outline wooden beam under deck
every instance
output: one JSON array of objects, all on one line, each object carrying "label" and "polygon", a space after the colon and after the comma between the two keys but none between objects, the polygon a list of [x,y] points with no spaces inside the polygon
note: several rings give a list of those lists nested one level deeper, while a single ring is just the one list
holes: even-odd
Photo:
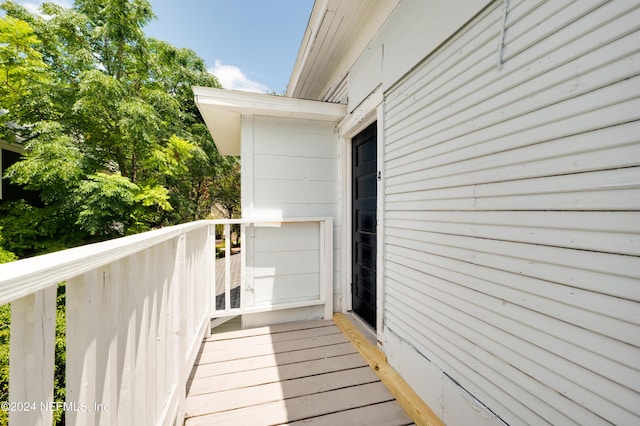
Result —
[{"label": "wooden beam under deck", "polygon": [[265,425],[288,424],[339,425],[407,425],[414,424],[391,394],[354,347],[333,322],[321,320],[282,324],[265,327],[214,334],[204,341],[187,387],[186,416],[185,425]]},{"label": "wooden beam under deck", "polygon": [[386,356],[382,351],[368,341],[356,327],[342,314],[334,314],[333,320],[340,329],[362,356],[370,367],[381,380],[384,385],[388,388],[397,401],[417,424],[421,426],[444,426],[443,423],[431,409],[399,375],[388,363]]}]

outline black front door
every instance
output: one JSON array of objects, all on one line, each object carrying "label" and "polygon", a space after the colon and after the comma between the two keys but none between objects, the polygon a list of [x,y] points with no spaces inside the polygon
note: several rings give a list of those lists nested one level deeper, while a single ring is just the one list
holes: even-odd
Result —
[{"label": "black front door", "polygon": [[375,122],[352,139],[352,142],[352,249],[352,310],[375,329],[376,325],[376,261],[377,193],[377,128]]}]

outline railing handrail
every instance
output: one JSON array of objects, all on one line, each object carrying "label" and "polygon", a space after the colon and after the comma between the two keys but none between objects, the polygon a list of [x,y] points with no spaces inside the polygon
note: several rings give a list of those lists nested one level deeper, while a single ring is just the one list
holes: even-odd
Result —
[{"label": "railing handrail", "polygon": [[307,217],[305,218],[274,218],[202,220],[168,227],[96,243],[81,246],[2,264],[0,264],[0,305],[6,304],[73,277],[125,257],[143,249],[160,243],[190,230],[211,224],[254,224],[289,223],[323,221],[331,218],[323,217]]},{"label": "railing handrail", "polygon": [[267,217],[261,218],[248,218],[226,219],[217,219],[211,220],[208,222],[212,222],[215,224],[259,224],[282,223],[293,223],[316,222],[331,220],[333,219],[330,217],[319,216],[317,217],[285,217],[271,218]]},{"label": "railing handrail", "polygon": [[213,222],[208,219],[184,224],[177,225],[105,241],[81,246],[11,262],[0,265],[0,305],[8,303],[92,270],[173,238],[181,234],[203,226],[208,226]]}]

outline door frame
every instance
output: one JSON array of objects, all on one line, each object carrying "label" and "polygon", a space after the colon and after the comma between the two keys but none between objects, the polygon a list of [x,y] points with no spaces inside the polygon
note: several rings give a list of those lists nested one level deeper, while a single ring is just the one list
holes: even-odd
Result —
[{"label": "door frame", "polygon": [[376,291],[377,295],[376,306],[376,337],[379,345],[381,344],[384,319],[384,188],[384,131],[383,96],[380,86],[375,91],[366,98],[361,104],[345,117],[338,126],[339,138],[341,145],[342,168],[341,177],[341,191],[343,203],[342,214],[342,225],[344,230],[341,237],[342,255],[342,280],[344,284],[342,290],[342,309],[344,313],[352,310],[351,282],[352,278],[352,226],[351,222],[352,212],[352,138],[372,124],[377,121],[377,167],[379,179],[377,181],[377,217],[376,234],[377,238],[376,279]]}]

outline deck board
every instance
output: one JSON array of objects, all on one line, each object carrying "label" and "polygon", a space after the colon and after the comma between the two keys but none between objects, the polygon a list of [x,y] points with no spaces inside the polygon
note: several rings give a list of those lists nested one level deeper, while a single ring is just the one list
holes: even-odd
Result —
[{"label": "deck board", "polygon": [[256,346],[261,345],[270,345],[274,343],[278,343],[331,335],[338,335],[343,334],[336,327],[330,326],[319,327],[301,330],[295,330],[270,334],[265,334],[241,337],[231,339],[207,341],[206,343],[216,343],[214,344],[205,344],[201,350],[205,352],[210,350],[217,351],[232,349],[236,347],[244,347],[248,345]]},{"label": "deck board", "polygon": [[205,340],[188,384],[185,425],[271,425],[297,422],[301,424],[364,425],[374,424],[397,425],[413,424],[410,419],[351,344],[331,321],[310,321],[216,334]]},{"label": "deck board", "polygon": [[396,426],[407,425],[407,418],[405,413],[396,401],[390,401],[382,403],[366,406],[310,418],[303,420],[288,423],[292,425],[335,426],[339,426],[347,424],[355,425],[353,424],[372,426]]},{"label": "deck board", "polygon": [[279,381],[296,379],[312,375],[323,374],[361,367],[368,367],[359,354],[348,354],[338,356],[270,367],[230,373],[219,376],[220,380],[213,379],[209,377],[194,378],[190,384],[189,391],[191,395],[215,392],[265,384]]},{"label": "deck board", "polygon": [[192,379],[230,373],[254,370],[261,368],[283,366],[289,364],[294,364],[300,362],[325,358],[353,353],[353,346],[348,342],[324,347],[306,349],[288,353],[274,354],[268,354],[251,358],[235,359],[211,363],[199,363],[194,371],[192,375]]},{"label": "deck board", "polygon": [[273,344],[253,345],[250,341],[235,347],[226,349],[222,351],[211,350],[203,351],[200,356],[201,363],[208,363],[224,361],[235,359],[250,358],[256,356],[266,355],[274,353],[277,354],[316,347],[330,346],[336,344],[349,342],[343,334],[333,334],[331,335],[274,343]]},{"label": "deck board", "polygon": [[247,329],[236,330],[222,333],[214,333],[204,341],[216,341],[263,335],[277,334],[285,332],[310,329],[321,327],[330,327],[333,325],[333,321],[321,320],[315,320],[311,321],[295,322],[277,324]]}]

